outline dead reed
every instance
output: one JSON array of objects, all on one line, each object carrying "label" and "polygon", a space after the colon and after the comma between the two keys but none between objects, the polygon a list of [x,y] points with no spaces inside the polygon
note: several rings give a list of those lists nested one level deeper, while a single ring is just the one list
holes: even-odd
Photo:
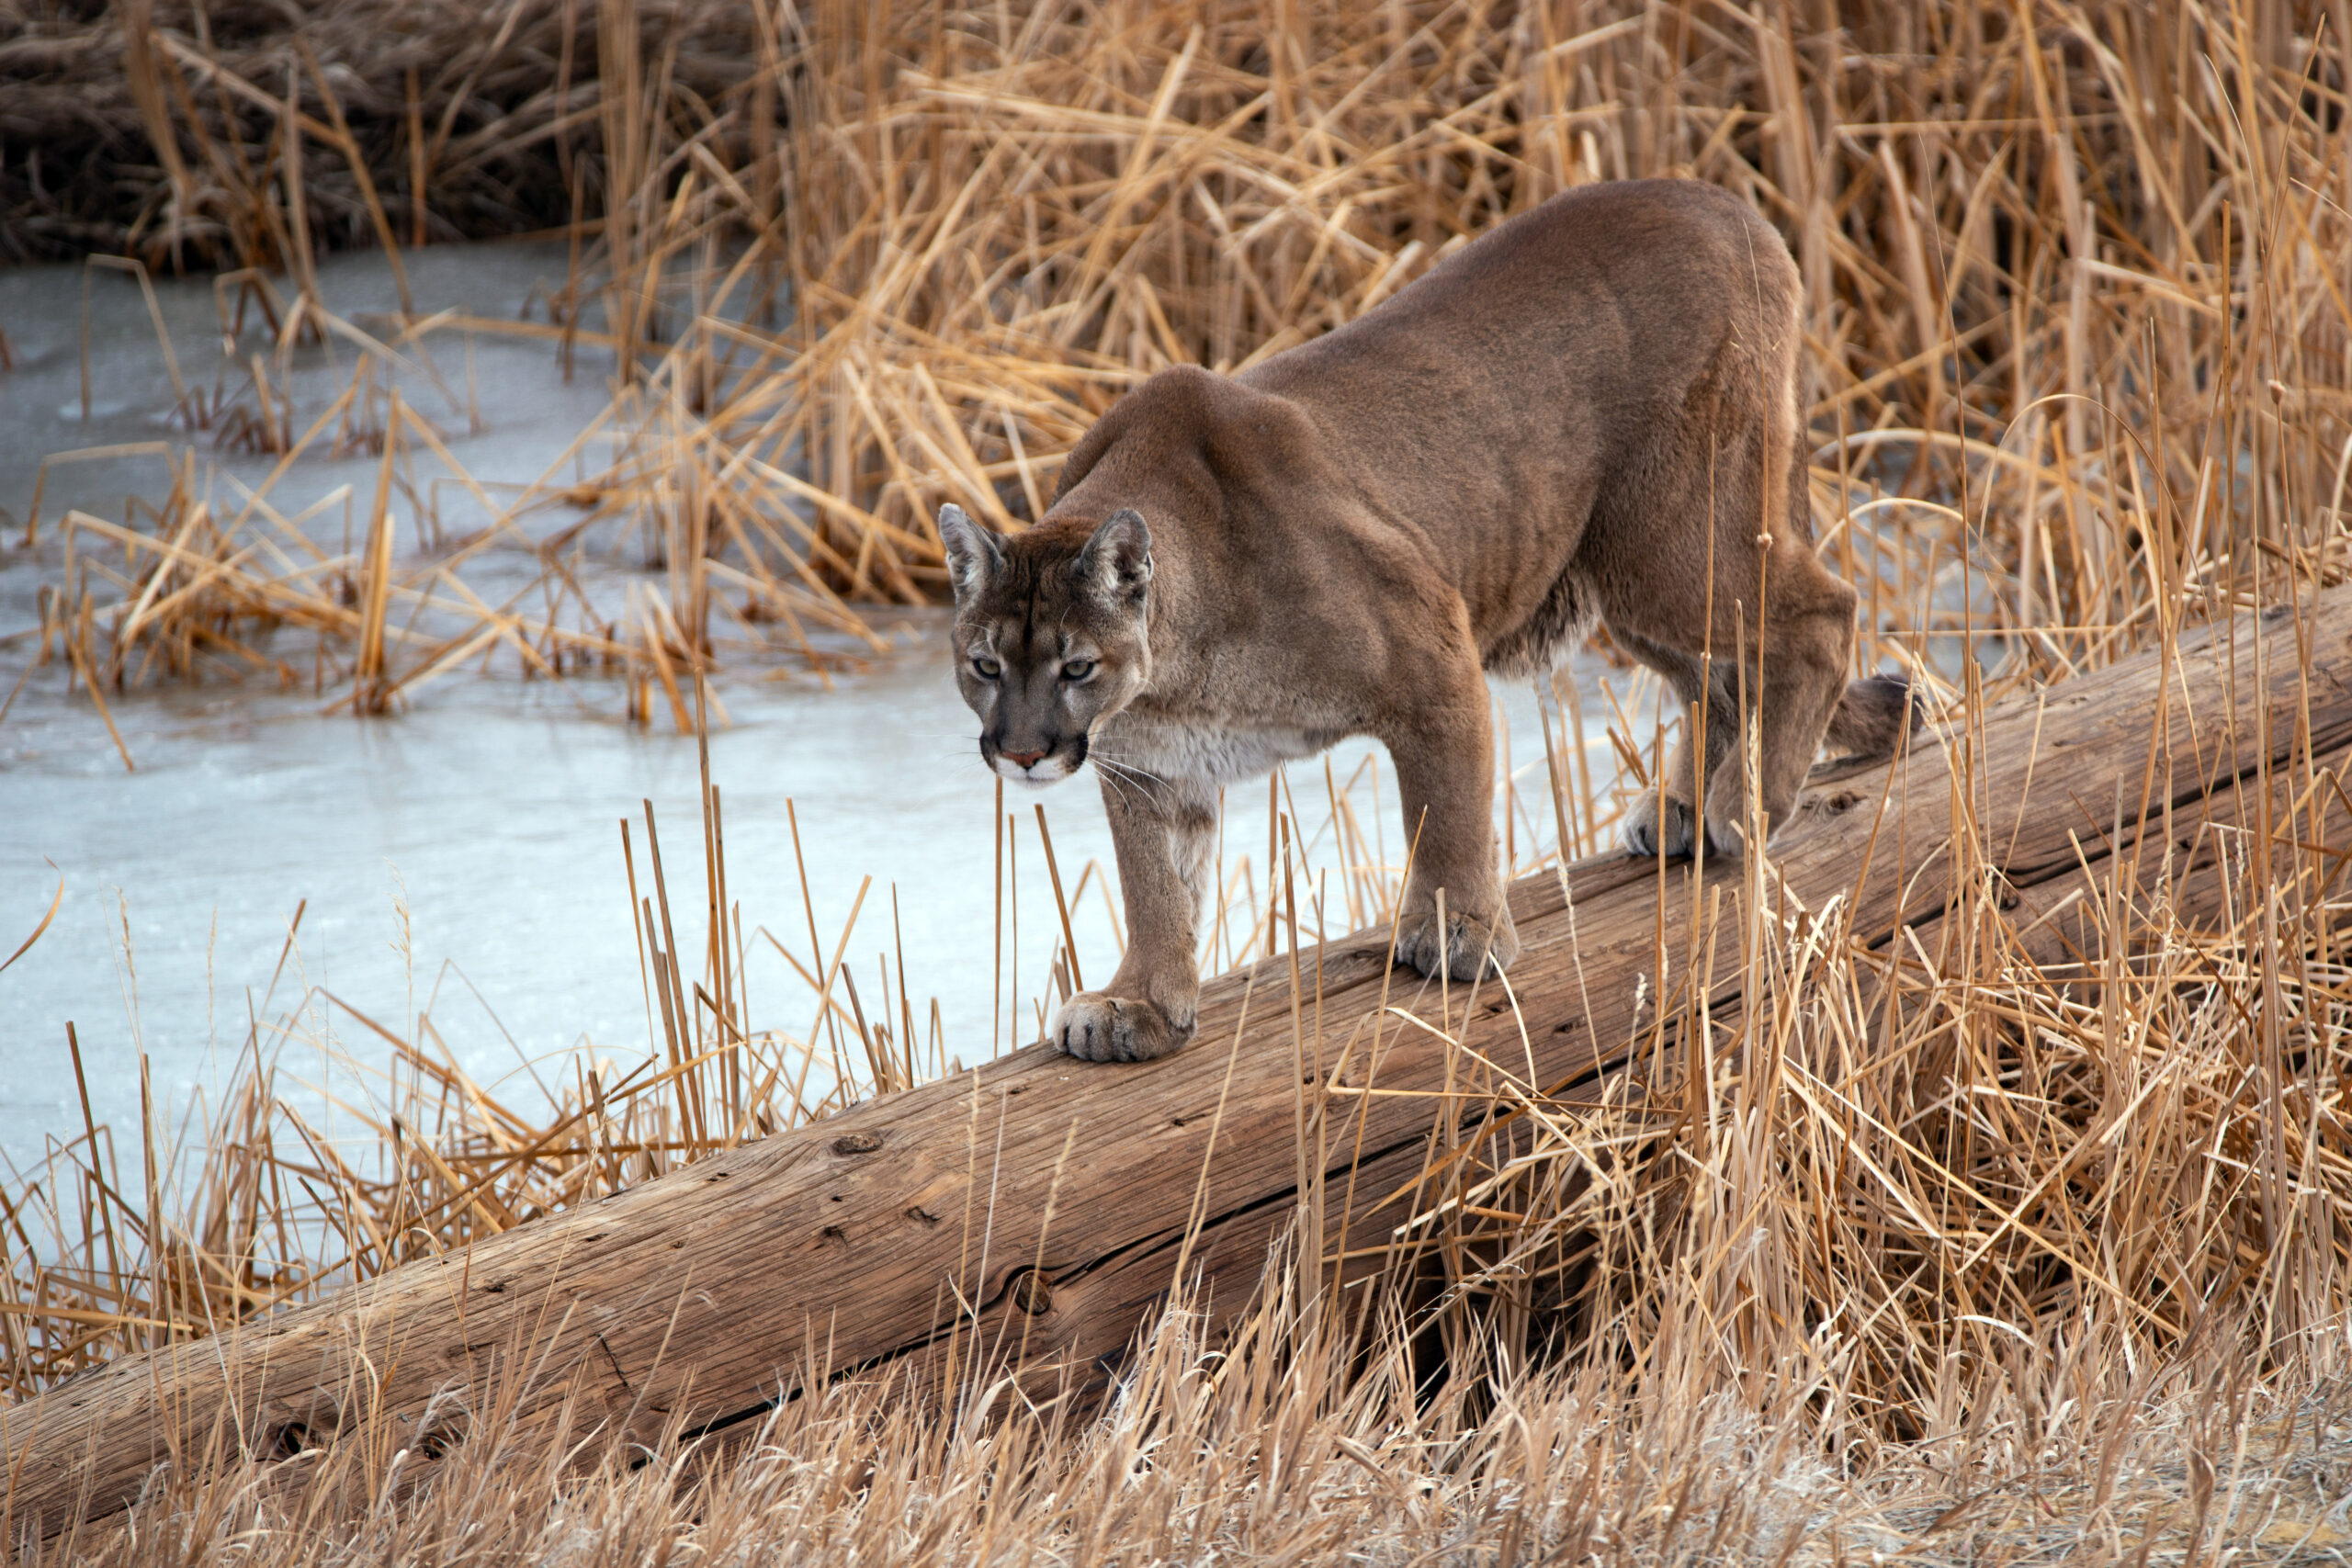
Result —
[{"label": "dead reed", "polygon": [[[278,266],[300,273],[309,246],[425,243],[560,228],[569,222],[582,135],[596,119],[603,44],[594,6],[571,3],[491,7],[437,3],[268,6],[227,0],[78,6],[14,0],[0,8],[0,133],[9,151],[0,168],[0,261],[11,265],[112,251],[177,267]],[[740,7],[654,2],[641,6],[642,44],[663,92],[722,109],[744,87],[755,26]]]},{"label": "dead reed", "polygon": [[[329,148],[354,183],[353,232],[407,243],[460,126],[560,155],[581,259],[541,328],[566,355],[591,345],[619,372],[614,467],[591,491],[600,514],[628,517],[670,567],[663,604],[604,613],[639,639],[631,705],[684,716],[678,666],[729,613],[806,652],[808,618],[858,635],[842,600],[923,601],[942,587],[933,515],[949,499],[1010,529],[1043,510],[1059,451],[1128,384],[1171,361],[1239,367],[1370,308],[1461,242],[1566,186],[1605,176],[1687,175],[1737,189],[1788,232],[1808,278],[1822,507],[1838,558],[1870,591],[1872,632],[1939,615],[1958,637],[2017,638],[2010,673],[2045,678],[2104,660],[2147,630],[2148,604],[2193,591],[2209,609],[2233,571],[2253,585],[2341,498],[2345,247],[2343,25],[2320,6],[1743,12],[1717,7],[1287,7],[1271,27],[1253,6],[755,8],[731,42],[711,15],[617,2],[589,13],[515,6],[497,20],[425,8],[398,36],[435,41],[447,58],[410,112],[401,50],[374,51],[364,9],[220,44],[198,12],[128,8],[73,34],[85,72],[117,54],[154,78],[141,126],[172,153],[155,212],[233,211],[251,235],[301,232],[315,181],[287,146]],[[556,62],[556,81],[507,113],[466,83],[519,83],[522,61]],[[256,237],[234,259],[284,262],[305,292],[309,247],[266,254]],[[380,130],[364,147],[350,129],[363,83]],[[248,420],[272,432],[290,424],[259,385]]]},{"label": "dead reed", "polygon": [[[409,323],[347,321],[310,291],[287,301],[266,276],[247,269],[216,280],[224,361],[209,385],[183,378],[143,265],[98,256],[138,276],[174,390],[173,421],[212,436],[213,447],[276,459],[257,485],[198,464],[199,447],[156,440],[53,453],[42,464],[17,546],[28,550],[62,536],[26,672],[54,663],[88,692],[129,766],[106,696],[164,682],[255,677],[337,694],[329,707],[382,715],[456,669],[509,666],[526,679],[617,674],[630,719],[650,723],[661,710],[683,731],[695,723],[685,694],[722,652],[776,649],[820,676],[886,645],[842,594],[801,561],[765,513],[701,504],[713,489],[688,432],[666,428],[633,389],[580,433],[557,462],[527,481],[484,484],[449,449],[456,430],[481,434],[486,424],[469,378],[462,397],[433,358],[435,337],[490,333],[564,336],[536,323],[473,320],[447,311]],[[164,457],[167,482],[159,499],[130,498],[119,521],[75,510],[47,516],[42,504],[52,468],[136,457]],[[321,408],[297,407],[295,373],[304,344],[331,337],[359,350],[350,376]],[[347,482],[297,506],[304,459],[374,457],[364,494]],[[714,604],[733,617],[739,636],[713,637]],[[266,337],[266,351],[246,352],[252,331]],[[800,522],[783,506],[787,534]]]},{"label": "dead reed", "polygon": [[[618,370],[618,462],[680,547],[666,613],[687,650],[714,580],[766,601],[752,560],[817,604],[933,592],[938,501],[1018,527],[1050,494],[1053,455],[1125,384],[1176,359],[1234,367],[1369,308],[1467,236],[1574,182],[1681,174],[1740,189],[1790,233],[1811,287],[1818,518],[1869,601],[1868,653],[1939,681],[1955,747],[1987,698],[2157,647],[2221,606],[2281,602],[2343,577],[2352,393],[2346,26],[2334,8],[2165,3],[2028,8],[1464,7],[820,7],[760,22],[743,91],[699,120],[659,69],[575,123],[611,191],[566,327],[594,304]],[[291,1528],[306,1506],[365,1515],[356,1551],[422,1559],[493,1541],[512,1557],[854,1551],[899,1562],[1369,1554],[1595,1560],[2196,1560],[2223,1545],[2306,1551],[2338,1539],[2342,1329],[2352,1246],[2342,757],[2313,757],[2246,786],[2270,814],[2206,829],[2199,901],[2107,869],[2064,912],[2011,909],[1980,826],[1957,902],[1883,951],[1824,920],[1786,930],[1745,900],[1747,1004],[1720,1020],[1687,987],[1675,1061],[1642,1100],[1591,1105],[1525,1085],[1431,1148],[1444,1179],[1396,1231],[1424,1317],[1383,1316],[1343,1349],[1290,1313],[1311,1271],[1279,1269],[1235,1349],[1206,1353],[1174,1311],[1133,1380],[1097,1417],[1056,1402],[968,1424],[860,1383],[780,1413],[752,1460],[677,1492],[667,1471],[496,1475],[489,1443],[462,1484],[393,1502],[390,1442],[340,1444],[287,1492],[173,1480],[112,1552],[339,1562],[343,1540]],[[648,823],[639,905],[654,1054],[625,1078],[582,1070],[548,1112],[493,1104],[432,1043],[390,1032],[380,1143],[362,1161],[307,1141],[269,1093],[262,1033],[242,1094],[175,1181],[143,1165],[144,1203],[95,1127],[7,1202],[6,1356],[20,1399],[119,1349],[247,1316],[945,1066],[905,987],[861,996],[842,942],[798,944],[814,1022],[755,1028],[740,982],[751,932],[724,885],[722,800],[706,780],[704,941],[682,945]],[[1620,792],[1655,767],[1638,691],[1600,755],[1568,744],[1548,785],[1503,801],[1521,869],[1598,847]],[[1337,780],[1305,812],[1275,784],[1292,841],[1331,857],[1318,894],[1330,925],[1376,923],[1396,868]],[[1274,929],[1272,855],[1223,893],[1212,959],[1231,962]],[[708,287],[692,311],[654,305],[682,255]],[[639,14],[615,6],[595,25],[626,39]]]},{"label": "dead reed", "polygon": [[[1256,1562],[1557,1562],[1602,1564],[2333,1562],[2343,1545],[2341,1378],[2303,1404],[2277,1404],[2222,1359],[2126,1379],[2090,1348],[2015,1359],[2013,1378],[1975,1421],[1896,1451],[1860,1456],[1822,1440],[1819,1405],[1835,1401],[1835,1379],[1795,1378],[1761,1401],[1657,1378],[1635,1383],[1611,1367],[1510,1379],[1487,1400],[1418,1389],[1401,1337],[1385,1334],[1368,1358],[1273,1303],[1249,1313],[1230,1341],[1212,1352],[1195,1303],[1180,1297],[1142,1346],[1110,1407],[1091,1416],[1055,1399],[1001,1416],[941,1413],[887,1380],[841,1382],[772,1416],[735,1464],[712,1470],[670,1455],[641,1467],[503,1463],[492,1442],[460,1442],[439,1487],[400,1498],[398,1437],[375,1429],[301,1458],[290,1480],[192,1486],[166,1469],[128,1530],[118,1524],[21,1545],[26,1564],[469,1562],[574,1564],[665,1561],[684,1551],[726,1562],[778,1557],[904,1563]],[[503,1397],[479,1417],[494,1431]]]},{"label": "dead reed", "polygon": [[772,377],[733,383],[704,409],[712,438],[804,461],[828,528],[851,527],[862,577],[934,568],[929,519],[945,499],[1015,528],[1051,494],[1053,457],[1128,383],[1171,361],[1237,367],[1361,313],[1467,238],[1566,186],[1598,178],[1678,175],[1728,185],[1784,227],[1808,278],[1823,510],[1881,625],[1942,584],[1952,615],[1971,567],[2001,573],[2007,592],[1967,608],[1972,637],[2034,627],[2018,671],[2047,677],[2111,654],[2151,601],[2211,583],[2215,570],[2291,549],[2339,486],[2343,310],[2342,41],[2317,10],[2117,6],[2030,13],[1888,9],[1816,17],[1687,6],[1285,8],[1271,24],[1254,6],[813,11],[791,38],[776,216],[753,249],[785,276],[796,310]]},{"label": "dead reed", "polygon": [[[862,635],[846,601],[926,601],[941,589],[935,505],[952,500],[1011,530],[1046,508],[1059,452],[1129,383],[1170,361],[1243,366],[1372,307],[1467,237],[1579,181],[1664,174],[1731,185],[1789,232],[1809,281],[1821,500],[1837,557],[1869,589],[1872,633],[1934,614],[1973,640],[2021,633],[2016,673],[2052,677],[2127,648],[2152,603],[2285,556],[2340,496],[2345,226],[2340,26],[2316,7],[2096,7],[2032,14],[1896,9],[1818,18],[1697,7],[1285,9],[1274,29],[1249,7],[948,9],[924,5],[755,15],[722,90],[686,71],[709,22],[621,1],[586,17],[514,6],[487,39],[452,48],[442,78],[508,71],[508,56],[622,62],[503,127],[565,155],[580,259],[541,328],[570,364],[585,344],[619,371],[612,468],[576,498],[631,523],[672,574],[659,603],[582,614],[570,652],[599,668],[629,668],[632,710],[685,717],[679,668],[710,650],[716,613],[811,657],[810,626]],[[187,18],[135,7],[105,22],[157,78],[150,134],[179,149],[179,179],[244,166],[247,185],[172,189],[172,212],[233,207],[252,232],[299,232],[309,180],[268,176],[270,148],[325,142],[362,173],[334,82],[368,73],[311,68],[327,46],[360,57],[361,12],[228,55]],[[380,155],[359,189],[369,233],[398,241],[401,200],[431,209],[415,159]],[[262,378],[242,401],[240,440],[288,443],[294,423]],[[418,649],[424,664],[504,633],[485,618]],[[286,261],[304,306],[309,247],[264,257],[256,239],[237,258]],[[454,14],[428,13],[415,35],[470,39]],[[490,113],[458,93],[439,113],[448,126]],[[563,667],[544,626],[535,673]],[[620,41],[660,38],[650,70]]]},{"label": "dead reed", "polygon": [[[1178,1298],[1102,1412],[1053,1398],[982,1417],[890,1377],[849,1381],[778,1413],[752,1449],[711,1470],[683,1448],[647,1472],[499,1468],[494,1433],[509,1390],[471,1389],[459,1463],[431,1495],[401,1496],[396,1434],[364,1425],[292,1471],[171,1471],[123,1533],[22,1548],[127,1562],[259,1548],[286,1562],[458,1551],[611,1553],[629,1540],[871,1552],[896,1561],[1008,1560],[1087,1549],[1107,1562],[1227,1552],[1560,1551],[1625,1562],[1812,1560],[1904,1551],[1932,1562],[2036,1551],[2081,1561],[2340,1541],[2342,1322],[2352,1177],[2342,846],[2352,823],[2340,755],[2252,785],[2281,799],[2273,821],[2215,825],[2183,857],[2211,886],[2175,893],[2119,865],[2090,880],[2086,908],[2015,912],[1996,878],[1961,874],[1962,897],[1890,952],[1821,920],[1753,919],[1741,1010],[1708,1012],[1702,973],[1660,1015],[1678,1062],[1612,1100],[1504,1082],[1431,1139],[1430,1179],[1396,1214],[1390,1292],[1349,1293],[1353,1314],[1304,1312],[1317,1270],[1283,1263],[1248,1311]],[[952,1066],[910,998],[903,950],[862,993],[848,930],[809,942],[795,1022],[754,1028],[742,976],[750,945],[801,942],[748,923],[725,874],[723,795],[704,788],[704,897],[675,901],[656,821],[624,824],[656,1049],[633,1064],[580,1060],[541,1109],[501,1101],[458,1070],[427,1009],[402,1032],[321,993],[263,1002],[231,1094],[176,1142],[151,1109],[134,1156],[94,1126],[7,1198],[10,1284],[0,1324],[20,1402],[128,1348],[214,1333],[867,1096],[890,1093]],[[304,1120],[285,1058],[334,1032],[374,1043],[338,1141]],[[1343,880],[1385,908],[1395,869],[1334,860],[1283,881],[1317,889],[1305,920],[1336,913]],[[1257,935],[1300,917],[1236,861],[1226,880]],[[1290,850],[1322,836],[1282,814]],[[294,1529],[324,1510],[353,1533]]]}]

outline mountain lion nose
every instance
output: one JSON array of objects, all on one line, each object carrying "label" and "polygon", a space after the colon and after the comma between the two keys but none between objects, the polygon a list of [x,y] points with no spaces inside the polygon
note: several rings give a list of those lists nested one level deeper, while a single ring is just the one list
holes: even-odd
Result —
[{"label": "mountain lion nose", "polygon": [[1009,750],[1001,750],[1001,755],[1025,769],[1032,766],[1046,754],[1043,751],[1020,752]]}]

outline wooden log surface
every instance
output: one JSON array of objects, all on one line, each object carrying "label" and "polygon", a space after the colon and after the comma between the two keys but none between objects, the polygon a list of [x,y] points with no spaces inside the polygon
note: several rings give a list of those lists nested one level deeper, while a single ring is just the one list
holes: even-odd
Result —
[{"label": "wooden log surface", "polygon": [[[861,1106],[218,1337],[119,1359],[0,1413],[7,1517],[51,1530],[122,1509],[156,1467],[219,1431],[257,1461],[369,1425],[411,1447],[411,1479],[429,1479],[444,1444],[463,1435],[468,1398],[498,1384],[499,1440],[526,1453],[594,1426],[642,1443],[672,1423],[693,1434],[741,1431],[818,1377],[908,1364],[946,1376],[991,1346],[1082,1379],[1104,1375],[1181,1275],[1236,1308],[1250,1295],[1272,1244],[1320,1188],[1308,1243],[1348,1257],[1368,1253],[1402,1220],[1446,1090],[1490,1089],[1487,1064],[1570,1099],[1594,1096],[1626,1064],[1650,1059],[1695,975],[1717,1026],[1739,1015],[1745,907],[1759,898],[1782,921],[1833,913],[1846,937],[1882,943],[1905,926],[1932,951],[1958,874],[2003,877],[2028,925],[2133,853],[2141,880],[2198,843],[2200,823],[2255,829],[2278,793],[2237,788],[2259,771],[2328,761],[2352,745],[2352,588],[2183,635],[2169,662],[2151,653],[1973,715],[1898,761],[1814,792],[1758,863],[1707,867],[1611,857],[1518,883],[1510,894],[1523,948],[1508,986],[1440,987],[1386,963],[1385,931],[1290,951],[1204,987],[1195,1043],[1160,1063],[1092,1066],[1035,1046],[949,1079]],[[2031,933],[2045,945],[2080,932],[2060,908]]]}]

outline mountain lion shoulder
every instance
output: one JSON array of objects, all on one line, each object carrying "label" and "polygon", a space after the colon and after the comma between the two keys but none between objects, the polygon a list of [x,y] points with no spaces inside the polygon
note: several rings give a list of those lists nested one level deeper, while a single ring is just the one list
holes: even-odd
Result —
[{"label": "mountain lion shoulder", "polygon": [[1122,399],[1071,451],[1046,516],[1020,536],[994,538],[951,504],[938,517],[957,604],[953,635],[960,692],[982,721],[981,756],[1003,778],[1042,786],[1094,762],[1112,829],[1130,932],[1125,958],[1106,987],[1068,998],[1050,1034],[1070,1055],[1099,1061],[1150,1059],[1191,1038],[1197,998],[1196,923],[1210,880],[1220,789],[1356,735],[1376,737],[1392,755],[1412,853],[1395,953],[1423,974],[1468,979],[1517,956],[1492,826],[1493,754],[1486,671],[1527,677],[1562,659],[1599,623],[1706,716],[1701,755],[1685,743],[1626,831],[1640,854],[1739,853],[1747,705],[1763,813],[1784,820],[1825,739],[1848,752],[1892,752],[1910,718],[1908,692],[1894,679],[1848,682],[1857,595],[1816,559],[1805,496],[1797,398],[1800,277],[1781,238],[1737,198],[1698,182],[1654,181],[1584,186],[1498,227],[1359,320],[1229,378],[1185,367],[1157,373]]}]

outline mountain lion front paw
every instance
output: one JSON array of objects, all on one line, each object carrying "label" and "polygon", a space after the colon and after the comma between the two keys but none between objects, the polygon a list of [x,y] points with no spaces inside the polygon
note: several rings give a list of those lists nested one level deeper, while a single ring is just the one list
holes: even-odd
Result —
[{"label": "mountain lion front paw", "polygon": [[1180,1027],[1160,1007],[1148,1000],[1092,991],[1075,994],[1058,1009],[1048,1035],[1062,1052],[1080,1059],[1098,1062],[1141,1062],[1173,1053],[1188,1042],[1193,1032],[1193,1021],[1186,1019]]},{"label": "mountain lion front paw", "polygon": [[1433,908],[1402,921],[1396,942],[1395,957],[1429,977],[1436,977],[1442,968],[1453,980],[1474,981],[1489,964],[1497,973],[1507,968],[1519,953],[1519,939],[1506,909],[1494,928],[1474,917],[1447,912],[1441,932],[1438,911]]}]

